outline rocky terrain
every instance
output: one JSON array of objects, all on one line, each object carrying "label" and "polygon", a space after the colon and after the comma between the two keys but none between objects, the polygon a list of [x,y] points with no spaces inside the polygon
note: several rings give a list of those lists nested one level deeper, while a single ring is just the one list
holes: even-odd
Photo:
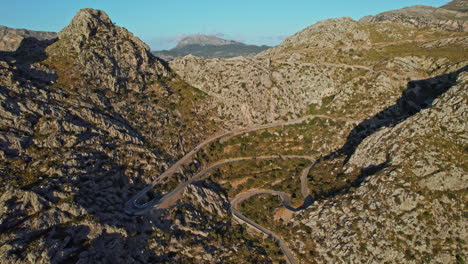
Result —
[{"label": "rocky terrain", "polygon": [[[252,57],[204,59],[190,55],[167,62],[152,55],[147,45],[125,29],[115,25],[103,11],[83,8],[59,34],[57,39],[25,38],[15,50],[0,50],[0,263],[286,263],[465,263],[466,241],[467,140],[468,36],[465,31],[442,27],[421,27],[400,21],[368,22],[342,18],[321,21],[289,37],[280,45]],[[155,187],[140,202],[157,201],[187,182],[191,182],[168,202],[141,215],[127,214],[124,209],[128,200],[153,182]],[[466,22],[462,1],[455,1],[446,6]],[[262,236],[252,223],[267,229],[275,236]],[[157,177],[182,160],[169,177]],[[243,194],[246,198],[237,204],[235,213],[231,203]],[[248,217],[249,221],[238,221],[240,213]]]},{"label": "rocky terrain", "polygon": [[[259,124],[271,122],[279,118],[295,118],[311,111],[348,116],[356,119],[365,117],[379,110],[383,105],[375,105],[373,99],[387,105],[398,98],[402,88],[410,80],[429,77],[428,72],[449,70],[452,66],[456,68],[461,57],[449,55],[466,50],[466,34],[418,29],[395,23],[372,23],[353,21],[350,17],[322,21],[299,32],[288,38],[280,45],[251,58],[213,59],[206,60],[192,56],[177,59],[170,62],[170,66],[188,83],[199,88],[220,102],[227,102],[218,108],[218,113],[234,125]],[[328,105],[334,101],[333,107]]]},{"label": "rocky terrain", "polygon": [[[203,185],[191,187],[185,205],[148,217],[128,216],[123,210],[124,203],[137,191],[142,188],[195,143],[218,127],[207,107],[200,108],[207,99],[204,93],[184,83],[162,62],[151,55],[147,46],[123,28],[115,26],[103,11],[84,8],[78,12],[70,24],[60,32],[58,40],[52,44],[38,40],[23,42],[16,52],[1,52],[0,77],[1,114],[0,145],[0,172],[2,187],[0,219],[1,263],[62,263],[66,262],[91,263],[113,261],[119,263],[146,262],[192,262],[199,258],[232,262],[269,257],[257,239],[247,234],[241,226],[233,225],[226,215],[226,207],[215,197],[223,197]],[[195,201],[210,195],[219,208],[215,212],[207,199],[200,203]],[[162,192],[170,190],[171,182],[162,182],[160,188]],[[191,171],[187,169],[178,176],[183,179]]]},{"label": "rocky terrain", "polygon": [[174,49],[158,51],[153,51],[154,55],[168,61],[172,60],[178,57],[183,57],[187,55],[193,55],[204,58],[226,58],[242,56],[253,56],[271,47],[264,45],[263,46],[249,45],[234,41],[207,35],[189,35],[181,40]]},{"label": "rocky terrain", "polygon": [[[262,132],[224,143],[221,153],[234,152],[238,155],[249,156],[264,152],[279,153],[303,152],[323,157],[311,168],[309,185],[317,202],[294,217],[270,207],[258,212],[245,212],[257,221],[283,237],[295,253],[299,263],[371,262],[376,263],[386,262],[409,263],[423,262],[440,263],[463,263],[465,256],[466,225],[463,220],[466,186],[466,136],[466,99],[462,94],[466,93],[467,37],[463,30],[438,26],[429,28],[399,21],[369,22],[343,18],[322,21],[288,38],[279,46],[265,51],[253,58],[203,59],[191,56],[174,60],[170,64],[186,81],[226,104],[217,110],[236,126],[269,123],[277,119],[293,119],[306,114],[321,114],[335,117],[365,120],[349,133],[330,134],[318,138],[331,138],[335,141],[298,148],[305,133],[295,129]],[[243,172],[229,184],[224,181],[219,181],[231,192],[245,185],[255,188],[255,184],[247,184],[246,180],[260,173],[268,175],[268,170],[257,172],[258,166],[244,165],[244,169],[253,173]],[[261,208],[266,203],[263,196],[251,199],[245,208]],[[230,174],[238,169],[229,166],[214,178]],[[466,14],[459,13],[461,24],[466,23]],[[271,221],[280,214],[284,221]]]},{"label": "rocky terrain", "polygon": [[[467,157],[466,148],[467,101],[465,96],[468,82],[468,73],[466,67],[454,73],[416,82],[399,103],[383,111],[382,115],[404,111],[407,116],[392,126],[383,127],[362,141],[343,168],[346,175],[354,170],[373,169],[373,175],[364,179],[361,185],[349,192],[339,194],[332,198],[318,202],[309,209],[299,214],[292,224],[302,230],[312,229],[312,235],[297,234],[291,244],[301,247],[298,251],[305,253],[310,249],[303,246],[308,239],[314,246],[313,252],[314,260],[318,263],[343,262],[382,262],[414,263],[422,261],[428,263],[464,263],[466,247],[464,242],[467,238],[466,223],[464,219],[467,183],[466,162]],[[440,94],[444,90],[444,94],[434,100],[434,94]]]},{"label": "rocky terrain", "polygon": [[396,10],[386,12],[373,16],[367,16],[362,18],[361,21],[368,22],[382,22],[386,21],[402,23],[420,28],[441,28],[445,30],[458,31],[468,31],[468,25],[467,21],[468,17],[467,13],[468,9],[468,0],[457,0],[450,3],[439,8],[434,8],[436,7],[418,5]]},{"label": "rocky terrain", "polygon": [[3,26],[0,25],[0,51],[16,51],[19,47],[21,43],[24,39],[33,38],[40,40],[51,40],[57,38],[57,34],[54,32],[37,31],[22,29],[16,29]]}]

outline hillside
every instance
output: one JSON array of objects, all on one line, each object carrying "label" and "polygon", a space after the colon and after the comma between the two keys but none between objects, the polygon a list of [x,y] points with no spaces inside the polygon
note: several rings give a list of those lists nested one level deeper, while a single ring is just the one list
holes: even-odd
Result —
[{"label": "hillside", "polygon": [[210,46],[216,46],[233,45],[237,45],[242,44],[242,43],[231,40],[226,40],[218,37],[207,35],[190,35],[185,37],[179,41],[175,48],[181,49],[185,46],[191,45]]},{"label": "hillside", "polygon": [[[228,102],[223,106],[218,108],[218,113],[225,116],[225,120],[243,125],[267,123],[282,118],[294,118],[316,110],[326,113],[349,117],[356,119],[368,116],[396,99],[409,80],[428,78],[432,72],[443,69],[450,70],[466,60],[466,44],[467,38],[464,33],[440,32],[414,28],[396,23],[371,23],[354,21],[348,17],[321,21],[289,37],[277,47],[267,50],[252,58],[212,59],[205,60],[194,57],[180,58],[170,62],[170,66],[186,81],[222,102]],[[374,100],[381,102],[377,106]]]},{"label": "hillside", "polygon": [[153,55],[169,61],[179,57],[183,57],[190,54],[196,56],[204,58],[228,58],[242,56],[253,56],[260,52],[269,48],[268,46],[262,46],[250,45],[230,40],[226,40],[212,36],[202,35],[190,35],[181,40],[176,47],[170,50],[153,51]]}]

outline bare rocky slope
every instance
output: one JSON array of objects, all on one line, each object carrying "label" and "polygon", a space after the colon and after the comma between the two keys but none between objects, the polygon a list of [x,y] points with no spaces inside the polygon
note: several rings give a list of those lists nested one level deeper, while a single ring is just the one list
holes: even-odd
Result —
[{"label": "bare rocky slope", "polygon": [[265,51],[253,58],[212,59],[206,60],[192,56],[177,59],[170,62],[170,66],[185,80],[224,104],[218,107],[218,112],[226,121],[237,125],[256,124],[270,122],[279,118],[293,118],[320,108],[324,109],[331,102],[335,103],[324,113],[334,113],[355,118],[362,118],[379,110],[381,104],[374,104],[375,99],[385,105],[396,99],[409,80],[431,77],[434,73],[447,71],[456,67],[463,58],[453,55],[466,52],[467,34],[417,29],[397,23],[374,23],[354,21],[350,18],[338,18],[319,22],[289,37],[279,46]]},{"label": "bare rocky slope", "polygon": [[454,0],[441,7],[442,8],[449,10],[452,10],[462,12],[468,12],[468,1],[464,0]]},{"label": "bare rocky slope", "polygon": [[[293,229],[301,231],[291,234],[291,244],[299,247],[298,252],[304,257],[309,256],[308,251],[312,248],[315,263],[345,262],[396,263],[462,263],[466,256],[466,223],[464,219],[467,183],[466,159],[467,101],[466,95],[468,80],[467,67],[451,74],[439,76],[422,81],[414,82],[397,104],[391,106],[380,113],[380,118],[373,117],[366,120],[378,126],[374,131],[361,142],[350,156],[349,161],[336,167],[343,171],[342,177],[357,171],[364,172],[368,171],[372,176],[364,176],[360,185],[346,192],[339,193],[332,198],[319,201],[305,211],[298,214],[296,219],[292,221]],[[378,125],[385,117],[393,119],[393,125]],[[312,169],[311,177],[317,177],[317,172]]]},{"label": "bare rocky slope", "polygon": [[[213,191],[217,187],[201,185],[191,187],[186,199],[176,208],[148,217],[138,217],[125,214],[123,210],[125,202],[194,144],[219,127],[206,104],[206,94],[180,80],[164,63],[151,55],[147,46],[125,29],[115,26],[104,12],[85,8],[78,12],[69,25],[61,31],[55,44],[41,41],[23,42],[16,52],[0,52],[0,174],[1,178],[0,213],[0,263],[132,263],[139,262],[148,263],[209,261],[222,262],[250,262],[250,258],[269,260],[263,246],[227,217],[226,197]],[[173,179],[161,183],[155,195],[168,191],[178,180],[187,178],[191,171],[188,167]]]}]

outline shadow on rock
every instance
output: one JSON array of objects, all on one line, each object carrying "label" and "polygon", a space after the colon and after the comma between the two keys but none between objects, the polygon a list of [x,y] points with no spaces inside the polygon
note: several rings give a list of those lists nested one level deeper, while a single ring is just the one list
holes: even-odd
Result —
[{"label": "shadow on rock", "polygon": [[125,175],[126,168],[112,162],[112,159],[102,152],[95,152],[86,160],[82,160],[83,165],[89,162],[97,161],[86,173],[78,176],[72,184],[76,190],[74,201],[87,211],[85,217],[89,218],[92,233],[89,237],[89,247],[85,248],[80,252],[78,263],[150,263],[164,260],[159,256],[155,255],[154,251],[149,249],[152,232],[157,226],[160,215],[152,212],[142,216],[129,216],[123,210],[125,203],[135,191],[141,189],[146,185],[143,180],[137,177],[131,179]]},{"label": "shadow on rock", "polygon": [[340,150],[330,155],[337,155],[346,154],[345,164],[354,153],[356,149],[362,142],[366,138],[374,133],[381,128],[390,126],[394,126],[400,123],[424,109],[431,107],[434,100],[447,91],[456,84],[457,77],[463,72],[468,71],[468,65],[454,72],[427,79],[407,82],[407,88],[395,104],[387,108],[370,118],[363,121],[351,131],[344,146]]},{"label": "shadow on rock", "polygon": [[22,40],[17,50],[15,51],[0,51],[0,61],[8,62],[16,68],[15,79],[20,82],[27,80],[40,81],[49,83],[54,81],[57,79],[57,75],[52,71],[46,67],[37,63],[46,59],[47,58],[46,49],[49,45],[53,44],[58,39],[41,40],[31,37]]},{"label": "shadow on rock", "polygon": [[[344,171],[344,167],[348,162],[358,147],[365,139],[384,127],[394,126],[409,118],[424,109],[429,108],[433,105],[434,100],[454,86],[459,75],[468,70],[468,65],[454,72],[422,80],[411,81],[407,84],[407,88],[395,104],[383,110],[370,118],[365,120],[355,127],[349,134],[345,143],[340,149],[325,156],[316,161],[311,170],[308,177],[309,187],[311,190],[311,199],[316,200],[334,196],[348,191],[353,187],[357,187],[368,177],[390,166],[391,162],[391,157],[387,154],[386,161],[381,164],[376,164],[350,172]],[[308,206],[313,202],[307,198],[303,206]]]}]

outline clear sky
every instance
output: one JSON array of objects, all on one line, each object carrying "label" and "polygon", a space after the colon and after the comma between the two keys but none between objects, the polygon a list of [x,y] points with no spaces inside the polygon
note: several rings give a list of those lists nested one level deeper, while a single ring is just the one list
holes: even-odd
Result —
[{"label": "clear sky", "polygon": [[184,36],[190,34],[208,34],[253,44],[277,45],[286,37],[323,19],[347,16],[358,19],[363,16],[417,4],[439,6],[446,4],[450,0],[0,0],[2,10],[0,18],[0,25],[16,28],[22,28],[57,32],[68,24],[76,12],[81,8],[87,7],[104,10],[117,25],[125,27],[143,40],[155,50],[172,48]]}]

